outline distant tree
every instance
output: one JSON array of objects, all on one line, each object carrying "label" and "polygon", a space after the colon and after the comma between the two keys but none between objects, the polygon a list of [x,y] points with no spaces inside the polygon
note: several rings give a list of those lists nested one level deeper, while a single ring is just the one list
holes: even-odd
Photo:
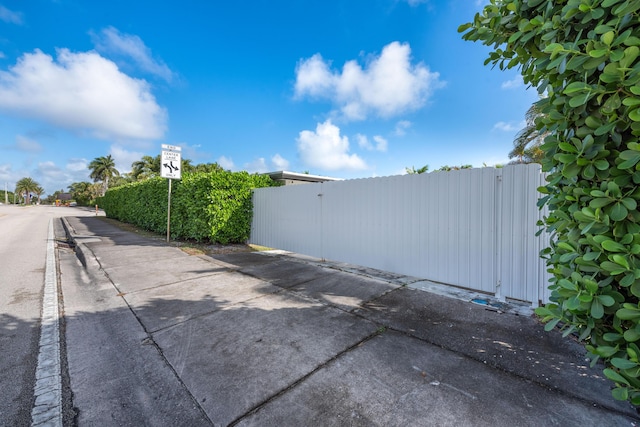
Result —
[{"label": "distant tree", "polygon": [[72,198],[80,205],[87,206],[95,197],[93,185],[89,182],[73,182],[68,188]]},{"label": "distant tree", "polygon": [[115,166],[115,163],[111,155],[95,158],[88,166],[91,171],[90,177],[95,182],[102,181],[102,190],[101,195],[105,194],[109,186],[109,181],[112,177],[121,175]]},{"label": "distant tree", "polygon": [[526,125],[516,136],[513,143],[515,148],[509,153],[509,159],[516,159],[513,163],[541,163],[544,156],[544,151],[540,148],[549,132],[538,128],[537,120],[543,116],[537,103],[533,105],[527,111],[525,115]]},{"label": "distant tree", "polygon": [[[203,172],[207,173],[216,172],[220,172],[224,171],[224,167],[223,169],[219,164],[215,163],[208,163],[204,164],[197,164],[197,165],[193,167],[193,172]],[[184,170],[184,165],[183,168]]]},{"label": "distant tree", "polygon": [[55,202],[58,198],[59,200],[59,194],[64,193],[64,191],[65,190],[62,189],[54,191],[54,193],[47,196],[44,201],[47,204],[55,204]]},{"label": "distant tree", "polygon": [[405,167],[406,173],[409,174],[421,174],[426,173],[429,169],[429,165],[424,165],[423,167],[416,169],[413,165],[411,168],[407,167]]},{"label": "distant tree", "polygon": [[451,166],[445,165],[436,170],[437,171],[449,171],[456,170],[469,169],[473,168],[473,166],[469,164],[464,164],[466,165],[455,166]]},{"label": "distant tree", "polygon": [[31,193],[35,193],[40,187],[40,185],[30,177],[26,177],[19,180],[16,184],[16,193],[20,195],[24,196],[25,204],[31,204]]},{"label": "distant tree", "polygon": [[195,167],[192,163],[192,160],[185,158],[181,160],[182,173],[191,173],[195,172],[196,165]]},{"label": "distant tree", "polygon": [[160,176],[161,160],[160,154],[154,157],[146,155],[139,160],[132,163],[132,169],[130,175],[136,180],[142,180],[154,177]]},{"label": "distant tree", "polygon": [[112,188],[121,186],[132,182],[136,182],[137,180],[130,174],[132,173],[124,173],[119,176],[116,176],[111,179],[109,184],[109,188]]},{"label": "distant tree", "polygon": [[12,203],[15,199],[15,195],[14,193],[10,191],[0,190],[0,202],[3,203]]},{"label": "distant tree", "polygon": [[44,194],[45,190],[40,186],[36,186],[38,187],[34,190],[34,194],[37,196],[38,200],[38,204],[42,203],[41,202],[41,196]]}]

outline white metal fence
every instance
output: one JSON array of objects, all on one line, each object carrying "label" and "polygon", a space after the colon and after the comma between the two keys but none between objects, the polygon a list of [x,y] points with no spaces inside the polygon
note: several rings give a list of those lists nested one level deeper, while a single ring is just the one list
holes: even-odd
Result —
[{"label": "white metal fence", "polygon": [[255,189],[251,243],[262,245],[331,260],[356,264],[494,294],[499,297],[531,302],[535,305],[548,300],[548,273],[539,252],[546,244],[544,234],[536,238],[537,222],[542,214],[536,205],[539,195],[537,188],[545,182],[539,165],[512,165],[500,169],[486,168],[340,181],[259,189]]}]

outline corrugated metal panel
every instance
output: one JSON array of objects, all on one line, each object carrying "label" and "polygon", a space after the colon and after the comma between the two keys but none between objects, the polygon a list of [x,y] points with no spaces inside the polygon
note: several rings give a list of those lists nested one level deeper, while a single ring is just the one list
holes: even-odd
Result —
[{"label": "corrugated metal panel", "polygon": [[321,219],[320,202],[321,184],[306,184],[299,185],[257,189],[253,194],[254,209],[250,242],[253,243],[318,257],[322,256],[321,243]]},{"label": "corrugated metal panel", "polygon": [[535,302],[548,299],[545,290],[548,275],[538,255],[545,239],[535,237],[536,222],[540,216],[536,203],[538,198],[537,187],[543,183],[539,165],[517,165],[501,169],[485,168],[425,174],[351,180],[255,190],[254,195],[254,219],[250,242],[327,259],[357,264],[492,293],[497,291],[504,297]]}]

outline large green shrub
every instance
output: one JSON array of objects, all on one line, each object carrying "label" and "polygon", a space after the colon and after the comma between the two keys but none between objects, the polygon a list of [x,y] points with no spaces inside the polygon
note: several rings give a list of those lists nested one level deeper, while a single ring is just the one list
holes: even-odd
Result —
[{"label": "large green shrub", "polygon": [[[268,176],[239,172],[218,171],[210,173],[185,174],[182,180],[172,182],[171,216],[171,237],[176,238],[207,240],[221,243],[238,242],[245,242],[249,237],[252,215],[251,190],[255,188],[276,185]],[[167,224],[168,180],[163,178],[154,178],[129,184],[109,190],[99,203],[109,217],[137,225],[146,229],[160,233],[167,233]]]},{"label": "large green shrub", "polygon": [[616,383],[613,397],[640,405],[640,213],[637,209],[640,198],[640,64],[640,0],[493,0],[471,22],[460,27],[464,39],[481,42],[493,48],[486,62],[498,65],[501,69],[518,67],[526,83],[536,87],[545,97],[536,104],[543,116],[537,123],[538,130],[551,132],[542,147],[545,153],[543,169],[548,172],[548,184],[539,190],[546,195],[540,201],[551,210],[544,223],[552,238],[551,247],[545,251],[553,277],[551,303],[537,310],[550,330],[559,325],[567,335],[573,333],[586,342],[594,363],[599,359],[606,364],[605,375]]}]

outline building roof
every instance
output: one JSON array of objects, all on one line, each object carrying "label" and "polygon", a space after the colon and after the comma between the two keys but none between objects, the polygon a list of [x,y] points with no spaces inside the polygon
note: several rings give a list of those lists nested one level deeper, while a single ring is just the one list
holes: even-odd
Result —
[{"label": "building roof", "polygon": [[270,172],[265,174],[275,181],[282,180],[289,180],[307,182],[316,182],[335,181],[339,181],[343,179],[316,175],[315,175],[285,171],[277,171],[275,172]]}]

